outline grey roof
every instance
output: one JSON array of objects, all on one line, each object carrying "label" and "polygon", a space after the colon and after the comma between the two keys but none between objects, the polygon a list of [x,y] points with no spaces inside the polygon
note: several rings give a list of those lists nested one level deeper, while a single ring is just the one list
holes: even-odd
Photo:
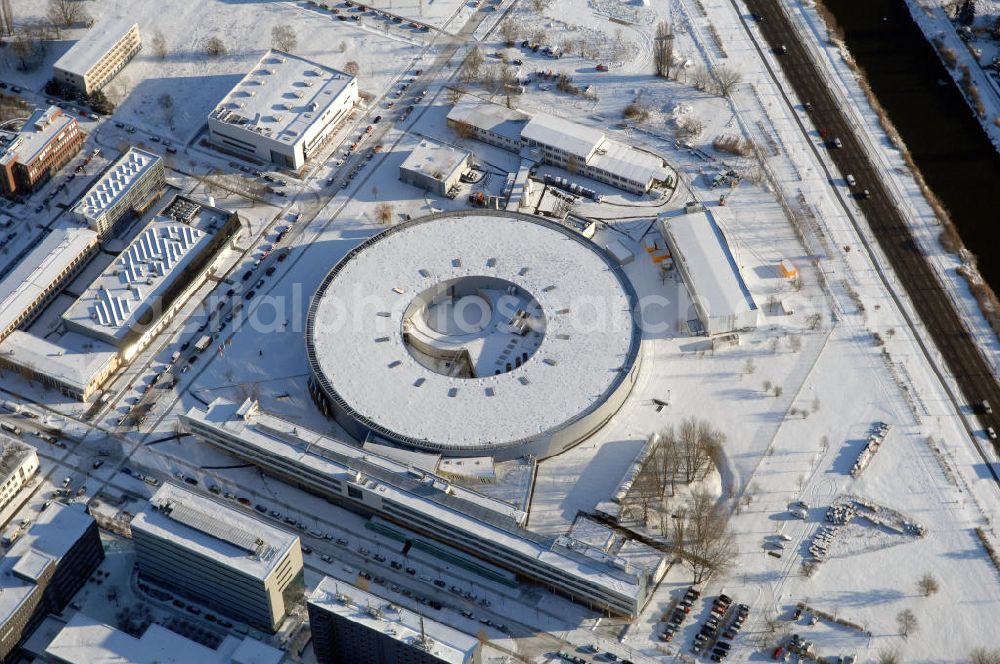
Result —
[{"label": "grey roof", "polygon": [[463,123],[507,138],[515,142],[520,142],[521,133],[531,116],[518,110],[510,109],[500,105],[482,101],[474,97],[464,97],[456,103],[447,116],[448,120]]},{"label": "grey roof", "polygon": [[0,343],[0,357],[9,362],[32,370],[65,385],[83,392],[100,372],[108,367],[118,356],[118,349],[97,339],[74,332],[68,332],[53,341],[16,329]]},{"label": "grey roof", "polygon": [[523,129],[520,137],[530,141],[535,141],[543,145],[555,146],[582,159],[587,159],[605,138],[604,132],[546,113],[536,113]]},{"label": "grey roof", "polygon": [[114,17],[105,19],[91,27],[83,37],[79,40],[61,57],[54,63],[53,68],[76,74],[82,77],[86,75],[104,56],[131,28],[137,24],[134,20],[126,17]]}]

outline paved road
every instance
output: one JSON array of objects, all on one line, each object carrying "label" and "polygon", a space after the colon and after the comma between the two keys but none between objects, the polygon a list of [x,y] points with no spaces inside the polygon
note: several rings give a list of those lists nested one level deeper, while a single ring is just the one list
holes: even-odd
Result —
[{"label": "paved road", "polygon": [[[824,129],[829,140],[840,138],[843,148],[829,148],[831,159],[843,177],[851,173],[857,180],[854,195],[866,188],[870,195],[856,201],[900,281],[904,286],[916,311],[962,391],[960,395],[949,394],[957,410],[986,400],[995,405],[1000,405],[1000,384],[966,328],[948,293],[916,243],[902,214],[858,135],[805,44],[778,0],[745,0],[746,6],[761,19],[758,28],[777,55],[781,68],[801,101],[811,103],[808,115],[816,127]],[[996,483],[1000,484],[1000,477],[992,465],[988,449],[990,444],[981,430],[974,430],[966,424],[970,438]],[[1000,406],[992,414],[978,416],[981,423],[1000,431]],[[930,350],[917,337],[933,370],[938,371]],[[893,293],[886,275],[877,269],[889,292]],[[864,236],[857,220],[850,215],[863,243]],[[897,300],[901,312],[907,317],[906,311]],[[940,373],[944,386],[951,392]]]}]

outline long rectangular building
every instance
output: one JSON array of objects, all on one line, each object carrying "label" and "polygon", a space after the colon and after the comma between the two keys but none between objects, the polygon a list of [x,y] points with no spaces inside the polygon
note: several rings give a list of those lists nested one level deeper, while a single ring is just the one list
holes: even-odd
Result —
[{"label": "long rectangular building", "polygon": [[19,130],[8,135],[4,132],[0,133],[0,149],[0,194],[9,195],[18,192],[30,192],[37,186],[45,182],[80,150],[86,136],[80,129],[77,120],[54,105],[46,109],[36,109]]},{"label": "long rectangular building", "polygon": [[218,105],[209,115],[208,120],[211,141],[228,151],[298,170],[325,142],[337,127],[350,113],[359,99],[357,80],[350,75],[282,51],[272,50],[266,53],[259,62]]},{"label": "long rectangular building", "polygon": [[9,369],[31,380],[36,380],[43,384],[79,401],[87,401],[98,392],[101,386],[121,366],[121,355],[116,348],[96,339],[69,331],[57,338],[41,337],[19,330],[15,330],[0,342],[0,365]]},{"label": "long rectangular building", "polygon": [[63,84],[70,86],[86,95],[104,87],[141,49],[141,39],[138,25],[134,20],[125,18],[113,18],[101,22],[94,26],[61,57],[53,64],[53,78]]},{"label": "long rectangular building", "polygon": [[99,179],[81,198],[73,209],[73,214],[97,233],[102,240],[108,238],[116,231],[119,224],[130,214],[141,214],[158,198],[165,183],[163,161],[160,156],[138,148],[132,147],[106,170]]},{"label": "long rectangular building", "polygon": [[260,521],[251,515],[179,486],[167,483],[162,486],[130,523],[137,554],[139,573],[218,611],[270,632],[276,631],[286,615],[286,594],[300,584],[303,564],[299,537]]},{"label": "long rectangular building", "polygon": [[307,490],[361,514],[382,519],[426,539],[438,542],[506,569],[597,610],[634,617],[645,604],[655,584],[655,571],[637,566],[564,536],[552,540],[523,528],[523,513],[493,499],[453,485],[440,477],[377,456],[353,446],[260,411],[257,403],[249,400],[242,405],[220,398],[203,410],[193,408],[180,417],[186,428],[203,440]]}]

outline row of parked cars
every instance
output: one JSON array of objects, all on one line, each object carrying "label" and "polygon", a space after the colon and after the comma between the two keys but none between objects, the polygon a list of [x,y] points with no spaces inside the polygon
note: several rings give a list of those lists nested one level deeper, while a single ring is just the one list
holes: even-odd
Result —
[{"label": "row of parked cars", "polygon": [[744,604],[738,604],[734,610],[732,598],[723,593],[718,596],[713,602],[710,616],[695,637],[695,641],[691,649],[694,654],[707,654],[712,661],[721,662],[728,656],[732,646],[732,641],[737,637],[740,630],[749,616],[749,607]]},{"label": "row of parked cars", "polygon": [[686,591],[683,597],[674,609],[670,614],[664,613],[661,619],[665,623],[664,630],[660,635],[660,640],[666,642],[671,642],[692,609],[694,603],[701,595],[700,591],[691,586]]}]

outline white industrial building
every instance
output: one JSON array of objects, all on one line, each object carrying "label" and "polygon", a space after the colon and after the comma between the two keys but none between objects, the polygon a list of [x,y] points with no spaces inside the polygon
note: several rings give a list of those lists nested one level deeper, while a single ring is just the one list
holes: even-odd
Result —
[{"label": "white industrial building", "polygon": [[447,115],[449,125],[460,135],[467,135],[508,150],[520,153],[533,161],[552,165],[636,194],[642,194],[657,186],[673,186],[676,176],[662,158],[650,152],[610,139],[602,131],[546,113],[528,114],[486,102],[463,99]]},{"label": "white industrial building", "polygon": [[97,233],[102,240],[108,238],[116,231],[119,224],[131,214],[141,214],[158,198],[165,183],[162,159],[157,155],[138,148],[132,147],[106,170],[94,185],[85,192],[73,209],[73,214]]},{"label": "white industrial building", "polygon": [[111,18],[95,25],[61,57],[53,64],[53,77],[58,81],[72,86],[84,94],[88,94],[105,86],[141,49],[141,39],[138,25],[134,20],[125,18]]},{"label": "white industrial building", "polygon": [[[628,279],[599,247],[561,224],[511,212],[469,210],[431,215],[386,230],[353,250],[331,270],[314,295],[306,325],[307,354],[313,371],[312,386],[319,405],[358,440],[380,440],[446,456],[492,456],[503,461],[531,454],[539,459],[563,452],[598,430],[621,406],[639,375],[641,332],[632,313],[638,300]],[[594,325],[595,307],[602,323]]]},{"label": "white industrial building", "polygon": [[703,332],[710,336],[738,331],[755,329],[759,322],[759,309],[745,282],[724,234],[707,210],[674,216],[661,215],[658,222],[660,229],[691,298],[696,315]]},{"label": "white industrial building", "polygon": [[286,591],[294,584],[301,582],[302,554],[298,537],[257,519],[253,515],[182,487],[167,483],[162,486],[130,523],[140,574],[220,612],[272,632],[276,631],[286,615]]},{"label": "white industrial building", "polygon": [[333,133],[342,120],[348,117],[359,99],[357,80],[350,75],[285,52],[270,49],[259,62],[230,92],[209,115],[208,120],[211,141],[227,151],[295,169],[301,168]]},{"label": "white industrial building", "polygon": [[279,664],[286,660],[283,652],[248,636],[238,637],[227,634],[216,648],[212,648],[187,638],[156,623],[150,624],[138,638],[76,611],[44,649],[44,660],[60,664],[112,664]]},{"label": "white industrial building", "polygon": [[313,644],[317,662],[324,664],[332,662],[350,662],[354,664],[380,664],[402,662],[409,664],[479,664],[482,643],[477,637],[460,631],[429,616],[424,616],[396,606],[385,598],[342,581],[324,577],[307,600]]},{"label": "white industrial building", "polygon": [[0,434],[0,487],[0,509],[4,508],[17,495],[27,482],[33,478],[39,467],[38,457],[35,448],[26,445],[4,435]]},{"label": "white industrial building", "polygon": [[515,586],[522,578],[597,610],[633,617],[639,613],[655,588],[657,571],[565,536],[550,538],[523,528],[527,514],[506,503],[456,485],[439,476],[381,456],[294,423],[260,411],[258,403],[249,400],[241,404],[217,398],[205,411],[194,407],[180,417],[185,428],[199,438],[236,457],[257,465],[259,469],[370,518],[366,525],[388,536],[441,556],[462,557],[464,567],[500,583]]},{"label": "white industrial building", "polygon": [[9,369],[31,380],[36,380],[43,384],[79,401],[88,401],[121,365],[121,355],[118,349],[104,342],[79,333],[67,332],[57,338],[41,337],[16,329],[0,343],[0,365]]},{"label": "white industrial building", "polygon": [[470,152],[462,150],[425,139],[416,145],[400,166],[400,179],[406,183],[440,196],[446,196],[459,184],[461,176],[469,169]]},{"label": "white industrial building", "polygon": [[97,251],[97,234],[90,230],[65,221],[59,221],[35,246],[0,282],[0,340],[20,327],[28,325],[37,315],[77,273]]}]

